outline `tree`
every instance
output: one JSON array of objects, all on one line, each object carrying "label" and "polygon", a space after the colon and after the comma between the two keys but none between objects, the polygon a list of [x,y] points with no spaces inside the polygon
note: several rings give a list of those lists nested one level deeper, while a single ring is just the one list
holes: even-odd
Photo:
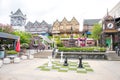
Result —
[{"label": "tree", "polygon": [[12,34],[19,36],[20,36],[20,42],[23,43],[28,43],[29,45],[32,35],[32,34],[26,32],[20,31],[14,31]]},{"label": "tree", "polygon": [[0,32],[11,33],[15,30],[12,28],[13,27],[7,24],[7,25],[0,24]]},{"label": "tree", "polygon": [[92,31],[92,38],[97,41],[97,47],[98,45],[98,41],[100,38],[100,37],[102,30],[101,24],[97,24],[99,23],[95,24],[94,25]]}]

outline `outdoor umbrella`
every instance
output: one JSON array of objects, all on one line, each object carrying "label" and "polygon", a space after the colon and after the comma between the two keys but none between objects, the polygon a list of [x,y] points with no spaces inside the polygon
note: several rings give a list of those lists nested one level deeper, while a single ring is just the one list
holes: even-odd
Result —
[{"label": "outdoor umbrella", "polygon": [[20,52],[20,39],[18,39],[16,45],[16,51],[19,52]]}]

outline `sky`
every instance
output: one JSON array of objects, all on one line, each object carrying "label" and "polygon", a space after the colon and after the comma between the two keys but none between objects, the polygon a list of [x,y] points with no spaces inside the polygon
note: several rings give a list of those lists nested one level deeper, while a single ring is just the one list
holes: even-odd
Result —
[{"label": "sky", "polygon": [[69,21],[74,17],[80,22],[84,19],[99,19],[103,17],[107,12],[107,8],[109,12],[119,1],[120,0],[0,0],[0,23],[5,24],[10,24],[10,19],[11,11],[15,12],[20,8],[23,14],[26,14],[27,18],[27,23],[28,21],[35,22],[37,19],[37,21],[42,22],[44,20],[49,24],[54,24],[52,23],[58,19],[59,21],[63,21],[62,20],[65,16],[68,21]]}]

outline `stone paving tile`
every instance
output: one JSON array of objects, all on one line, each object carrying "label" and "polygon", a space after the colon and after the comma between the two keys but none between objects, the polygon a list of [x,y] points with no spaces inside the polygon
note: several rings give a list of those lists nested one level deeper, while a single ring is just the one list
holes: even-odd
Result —
[{"label": "stone paving tile", "polygon": [[[32,60],[24,60],[17,64],[9,64],[3,65],[0,69],[0,80],[120,80],[120,61],[113,61],[97,60],[84,60],[82,61],[88,62],[90,66],[91,66],[93,70],[94,68],[94,72],[89,72],[86,74],[81,74],[70,72],[65,73],[55,72],[54,71],[52,72],[50,71],[46,72],[38,70],[38,68],[37,67],[44,64],[44,63],[48,62],[48,59],[44,59],[36,58]],[[71,61],[75,61],[77,60],[73,60]],[[58,58],[57,60],[59,60]]]}]

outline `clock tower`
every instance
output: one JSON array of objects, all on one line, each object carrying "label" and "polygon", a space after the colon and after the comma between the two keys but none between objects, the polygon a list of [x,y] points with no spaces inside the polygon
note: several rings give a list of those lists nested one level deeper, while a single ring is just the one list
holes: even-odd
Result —
[{"label": "clock tower", "polygon": [[23,15],[23,14],[19,8],[15,13],[11,12],[10,19],[11,17],[10,23],[13,28],[13,29],[23,31],[25,30],[26,16],[27,15]]},{"label": "clock tower", "polygon": [[103,29],[101,39],[102,44],[108,48],[108,50],[113,50],[115,46],[113,45],[116,43],[116,39],[118,30],[116,29],[115,20],[113,17],[107,14],[106,18],[105,16],[102,22],[102,31]]},{"label": "clock tower", "polygon": [[103,20],[103,27],[102,25],[103,29],[104,30],[114,30],[115,28],[115,21],[113,17],[109,15],[107,15]]}]

